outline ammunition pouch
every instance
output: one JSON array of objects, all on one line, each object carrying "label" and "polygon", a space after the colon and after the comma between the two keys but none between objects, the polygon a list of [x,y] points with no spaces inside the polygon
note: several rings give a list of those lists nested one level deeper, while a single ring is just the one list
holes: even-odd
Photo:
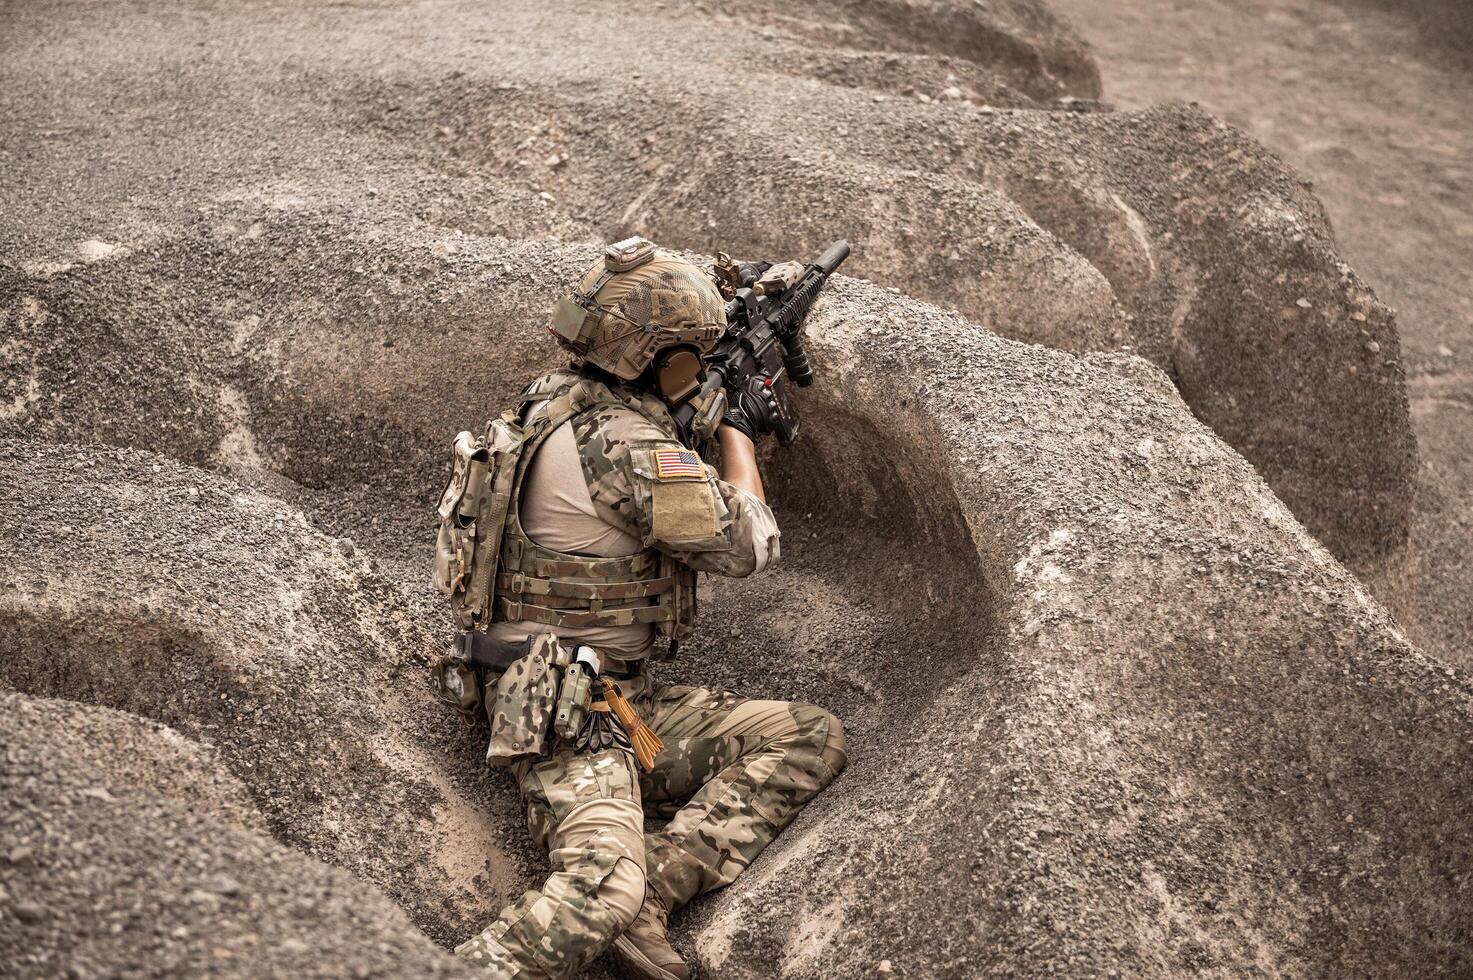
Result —
[{"label": "ammunition pouch", "polygon": [[505,767],[550,753],[559,745],[586,751],[617,747],[645,755],[645,768],[658,749],[658,739],[653,734],[639,735],[638,730],[646,727],[619,693],[617,683],[602,672],[602,658],[588,646],[575,648],[562,645],[552,632],[530,637],[521,647],[523,654],[511,662],[496,683],[492,702],[487,711],[490,724],[489,764]]}]

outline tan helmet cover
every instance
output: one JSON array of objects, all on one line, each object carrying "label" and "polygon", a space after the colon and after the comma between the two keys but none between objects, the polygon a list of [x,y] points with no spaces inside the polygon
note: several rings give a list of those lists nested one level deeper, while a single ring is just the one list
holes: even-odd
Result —
[{"label": "tan helmet cover", "polygon": [[561,300],[553,312],[551,330],[562,345],[574,353],[580,362],[590,363],[626,381],[637,378],[663,348],[690,344],[702,353],[710,353],[726,328],[725,303],[711,277],[692,263],[664,250],[652,250],[632,269],[613,258],[622,242],[597,262],[582,279],[576,293]]}]

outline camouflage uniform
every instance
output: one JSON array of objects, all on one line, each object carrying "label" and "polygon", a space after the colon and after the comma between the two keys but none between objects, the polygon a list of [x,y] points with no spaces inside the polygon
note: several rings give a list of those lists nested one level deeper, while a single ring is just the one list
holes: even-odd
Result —
[{"label": "camouflage uniform", "polygon": [[[797,813],[843,769],[846,759],[842,726],[832,714],[808,704],[747,700],[735,694],[660,683],[647,669],[619,682],[643,719],[665,742],[651,772],[640,772],[627,749],[559,746],[552,754],[519,760],[513,767],[526,805],[531,833],[549,851],[552,873],[540,889],[527,892],[482,932],[456,949],[457,954],[510,978],[568,977],[595,958],[632,922],[649,887],[673,910],[705,892],[731,882]],[[685,481],[679,496],[671,496],[649,464],[652,452],[684,449],[663,425],[625,406],[609,405],[570,421],[586,485],[597,519],[700,570],[742,577],[777,560],[777,528],[767,504],[705,471],[705,480]],[[582,643],[576,629],[552,629],[539,623],[496,623],[503,635],[557,632]],[[661,831],[643,834],[645,812],[670,820]],[[647,639],[643,653],[654,640],[648,626],[627,627]]]}]

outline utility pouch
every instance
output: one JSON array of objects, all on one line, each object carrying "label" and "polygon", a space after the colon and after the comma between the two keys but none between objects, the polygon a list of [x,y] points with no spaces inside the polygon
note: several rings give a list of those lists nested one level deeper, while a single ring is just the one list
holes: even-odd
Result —
[{"label": "utility pouch", "polygon": [[522,760],[545,754],[561,678],[571,659],[571,650],[559,644],[555,634],[545,633],[534,637],[527,653],[509,665],[497,682],[494,699],[488,707],[490,738],[486,759],[491,765],[506,767]]},{"label": "utility pouch", "polygon": [[453,442],[453,470],[438,506],[440,526],[436,549],[435,582],[437,588],[448,594],[463,587],[470,570],[473,556],[475,508],[483,486],[489,462],[489,454],[484,444],[467,431],[461,431]]},{"label": "utility pouch", "polygon": [[526,435],[512,412],[490,422],[479,439],[466,430],[458,434],[454,442],[453,470],[438,506],[439,527],[435,558],[435,585],[451,597],[452,615],[463,630],[485,625],[490,620],[491,588],[496,574],[502,534],[516,470]]},{"label": "utility pouch", "polygon": [[468,718],[473,718],[482,706],[482,691],[476,672],[470,664],[460,659],[452,648],[430,664],[430,684],[438,698]]},{"label": "utility pouch", "polygon": [[[695,570],[685,563],[661,553],[659,575],[663,577],[670,576],[673,580],[672,594],[670,598],[674,614],[670,619],[657,623],[657,629],[662,635],[675,642],[688,638],[693,628],[697,613],[697,583]],[[673,656],[673,645],[670,652]]]},{"label": "utility pouch", "polygon": [[468,717],[472,717],[481,710],[483,701],[482,680],[486,674],[499,675],[530,650],[534,636],[518,643],[498,641],[481,631],[467,630],[456,633],[449,647],[431,662],[429,668],[431,686],[438,698]]},{"label": "utility pouch", "polygon": [[554,733],[561,741],[574,742],[583,730],[592,703],[596,679],[602,667],[601,657],[591,647],[584,646],[577,648],[575,659],[564,671],[557,701],[553,724]]},{"label": "utility pouch", "polygon": [[592,676],[584,668],[575,664],[567,669],[564,673],[556,705],[552,729],[559,740],[573,741],[583,727],[592,698]]}]

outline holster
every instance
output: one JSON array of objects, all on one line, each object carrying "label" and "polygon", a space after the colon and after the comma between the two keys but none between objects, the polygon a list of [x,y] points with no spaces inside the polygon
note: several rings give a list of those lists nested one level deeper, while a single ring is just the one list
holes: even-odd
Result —
[{"label": "holster", "polygon": [[508,665],[496,683],[494,698],[488,709],[490,736],[486,759],[491,765],[505,767],[546,753],[561,679],[571,659],[572,649],[559,644],[554,633],[543,633],[531,638],[526,652]]}]

